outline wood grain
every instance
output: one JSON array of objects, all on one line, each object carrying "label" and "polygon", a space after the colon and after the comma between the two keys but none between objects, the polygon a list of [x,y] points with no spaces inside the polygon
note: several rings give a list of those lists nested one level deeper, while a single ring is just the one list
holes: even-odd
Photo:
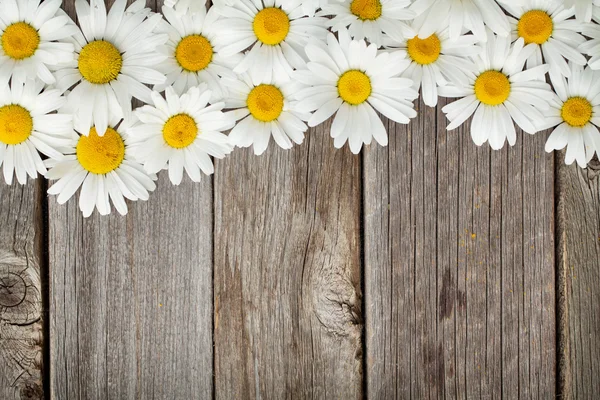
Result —
[{"label": "wood grain", "polygon": [[520,134],[515,148],[493,153],[487,146],[478,148],[472,143],[466,126],[457,131],[445,132],[446,121],[441,111],[427,109],[421,102],[419,118],[407,127],[389,123],[390,147],[372,147],[365,152],[364,180],[365,278],[367,377],[367,396],[373,399],[406,398],[508,398],[553,397],[555,390],[554,195],[553,157],[543,154],[544,135],[531,136]]},{"label": "wood grain", "polygon": [[[212,362],[212,185],[210,176],[197,185],[187,179],[178,187],[172,186],[166,174],[161,174],[157,189],[148,202],[129,203],[130,211],[126,218],[116,215],[101,218],[97,213],[88,219],[82,218],[75,197],[65,206],[58,205],[53,196],[49,201],[49,232],[51,332],[51,396],[56,399],[89,398],[141,399],[152,398],[212,398]],[[69,11],[73,11],[71,1]]]},{"label": "wood grain", "polygon": [[237,150],[229,158],[218,162],[215,177],[215,256],[214,263],[215,319],[215,394],[218,399],[261,399],[305,398],[354,399],[362,397],[362,324],[360,270],[360,243],[361,165],[359,156],[353,156],[348,149],[335,151],[328,135],[330,124],[310,131],[304,144],[285,152],[273,143],[264,155],[256,158],[251,149]]},{"label": "wood grain", "polygon": [[42,311],[42,290],[40,268],[43,262],[42,249],[44,232],[41,205],[42,181],[30,181],[24,187],[15,183],[11,186],[6,185],[2,179],[0,183],[0,257],[0,398],[8,400],[13,399],[43,399],[42,365],[43,359],[42,346],[44,342],[43,333],[43,321],[46,317]]},{"label": "wood grain", "polygon": [[600,212],[600,162],[594,159],[586,171],[574,166],[563,165],[564,153],[559,157],[559,205],[558,209],[559,231],[559,257],[558,264],[560,299],[560,351],[562,362],[560,380],[561,388],[565,398],[572,399],[584,399],[600,398]]}]

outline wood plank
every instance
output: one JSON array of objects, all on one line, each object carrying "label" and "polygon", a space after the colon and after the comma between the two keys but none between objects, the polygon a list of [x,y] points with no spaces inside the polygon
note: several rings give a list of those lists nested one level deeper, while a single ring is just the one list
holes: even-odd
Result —
[{"label": "wood plank", "polygon": [[471,141],[468,125],[456,131],[446,132],[446,120],[440,110],[427,109],[421,102],[419,117],[407,127],[389,123],[390,143],[388,148],[372,147],[365,152],[364,181],[365,295],[367,366],[367,396],[374,399],[405,398],[553,397],[555,392],[554,188],[554,158],[543,153],[545,136],[520,134],[516,147],[493,153],[486,145],[478,149]]},{"label": "wood plank", "polygon": [[29,180],[25,186],[14,184],[8,187],[2,179],[0,183],[0,258],[0,399],[42,399],[44,395],[42,377],[43,349],[43,320],[47,317],[43,314],[42,297],[42,279],[40,269],[43,263],[42,249],[44,233],[42,211],[42,190],[43,182]]},{"label": "wood plank", "polygon": [[600,216],[600,162],[593,160],[585,171],[574,165],[563,165],[564,154],[557,155],[559,177],[558,182],[558,221],[559,255],[558,266],[560,293],[559,299],[561,374],[560,378],[561,391],[566,399],[600,398],[600,295]]},{"label": "wood plank", "polygon": [[[186,179],[178,188],[171,185],[166,174],[160,174],[157,189],[148,202],[129,203],[130,211],[126,218],[116,215],[101,217],[96,213],[89,219],[82,218],[75,197],[65,206],[58,205],[52,196],[49,201],[49,258],[51,273],[50,311],[51,355],[51,395],[58,399],[83,398],[113,398],[118,399],[141,398],[211,398],[213,394],[212,305],[212,184],[210,176],[197,185]],[[73,15],[73,1],[69,1],[66,8]]]},{"label": "wood plank", "polygon": [[304,144],[286,152],[273,144],[263,156],[255,157],[251,149],[237,149],[229,158],[218,162],[215,175],[215,278],[215,393],[217,398],[224,399],[297,398],[357,399],[362,397],[362,378],[360,249],[361,161],[346,149],[336,151],[328,134],[330,124],[310,131]]}]

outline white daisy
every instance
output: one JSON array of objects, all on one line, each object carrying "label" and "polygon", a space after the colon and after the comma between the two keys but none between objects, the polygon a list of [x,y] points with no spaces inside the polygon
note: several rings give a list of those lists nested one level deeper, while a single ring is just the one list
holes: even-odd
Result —
[{"label": "white daisy", "polygon": [[600,26],[594,23],[584,24],[581,30],[583,34],[590,38],[579,46],[579,50],[590,57],[588,61],[589,66],[594,70],[600,70]]},{"label": "white daisy", "polygon": [[53,113],[67,101],[58,90],[43,89],[44,83],[37,80],[28,80],[24,83],[17,80],[13,80],[10,87],[5,83],[0,84],[0,164],[3,168],[4,179],[7,184],[12,184],[13,171],[19,183],[25,184],[28,176],[33,179],[37,178],[37,173],[45,174],[46,170],[39,153],[59,160],[62,156],[62,148],[69,143],[72,126],[72,119],[70,115]]},{"label": "white daisy", "polygon": [[386,47],[403,49],[407,54],[411,62],[410,66],[403,72],[401,76],[411,78],[417,91],[422,87],[422,95],[424,103],[431,107],[436,107],[438,100],[438,87],[443,86],[449,83],[460,86],[468,84],[466,70],[475,73],[475,66],[470,57],[481,52],[482,48],[476,45],[478,39],[472,35],[462,35],[454,40],[450,39],[447,27],[442,27],[426,39],[420,39],[416,34],[419,25],[417,23],[414,35],[411,39],[399,41],[390,40]]},{"label": "white daisy", "polygon": [[549,69],[548,65],[542,65],[523,71],[525,61],[537,49],[533,43],[525,47],[522,37],[511,46],[509,37],[498,37],[488,30],[488,37],[483,52],[474,58],[478,72],[469,77],[469,85],[461,87],[446,86],[439,89],[440,95],[446,97],[461,97],[463,98],[442,108],[450,122],[447,130],[452,130],[463,124],[470,116],[475,114],[471,125],[471,136],[476,145],[480,146],[487,141],[494,150],[502,148],[506,139],[511,146],[516,143],[516,133],[513,121],[526,132],[533,134],[538,130],[534,124],[544,118],[540,110],[548,109],[548,102],[552,95],[550,87],[544,80],[544,75]]},{"label": "white daisy", "polygon": [[352,38],[357,40],[366,39],[370,42],[382,46],[383,38],[388,35],[397,40],[402,40],[409,31],[408,27],[404,21],[411,20],[415,17],[415,12],[406,8],[411,4],[410,0],[343,0],[343,4],[330,4],[324,7],[321,14],[335,16],[326,22],[334,32],[349,27],[349,31]]},{"label": "white daisy", "polygon": [[304,141],[304,135],[308,128],[305,122],[311,115],[297,111],[295,102],[290,100],[293,94],[297,92],[300,84],[293,82],[288,82],[284,84],[275,84],[270,81],[263,81],[253,82],[248,75],[244,74],[237,80],[224,78],[223,82],[229,88],[229,97],[226,103],[227,108],[236,109],[232,114],[239,121],[229,134],[230,142],[239,147],[248,147],[253,145],[255,155],[261,155],[267,149],[271,136],[280,147],[287,149],[293,148],[293,143],[300,144]]},{"label": "white daisy", "polygon": [[[508,36],[510,32],[510,25],[507,17],[496,0],[417,0],[411,5],[411,9],[419,15],[424,15],[425,22],[418,33],[420,38],[424,39],[428,37],[447,21],[451,38],[456,38],[466,30],[471,30],[474,35],[481,41],[485,41],[487,37],[485,27],[488,26],[492,31],[501,36]],[[522,0],[506,0],[506,2],[499,2],[505,4],[512,2],[519,2]]]},{"label": "white daisy", "polygon": [[560,71],[564,76],[569,76],[570,70],[567,60],[580,65],[585,65],[587,61],[577,48],[587,40],[579,32],[582,24],[570,18],[575,14],[573,9],[565,9],[563,5],[546,0],[522,0],[522,5],[514,4],[504,6],[515,18],[510,17],[512,39],[523,38],[526,44],[536,44],[536,50],[529,58],[527,64],[528,69],[546,62],[553,69]]},{"label": "white daisy", "polygon": [[7,82],[12,77],[22,82],[29,78],[33,79],[38,78],[48,84],[55,84],[55,79],[48,67],[73,60],[74,46],[66,40],[79,30],[71,22],[69,17],[60,12],[61,0],[47,0],[40,5],[38,0],[25,1],[21,0],[1,0],[0,5],[0,82]]},{"label": "white daisy", "polygon": [[565,162],[569,165],[576,161],[580,167],[585,168],[596,152],[600,153],[600,133],[598,129],[600,125],[600,71],[594,71],[590,68],[584,68],[578,65],[571,64],[572,71],[570,79],[556,74],[551,74],[551,80],[556,93],[553,97],[549,109],[545,112],[546,120],[538,126],[541,130],[556,127],[548,139],[545,148],[547,152],[567,148]]},{"label": "white daisy", "polygon": [[155,30],[160,33],[165,33],[169,35],[169,41],[163,46],[158,46],[158,51],[166,56],[166,60],[159,64],[157,68],[166,75],[167,79],[164,83],[154,86],[154,91],[163,92],[167,86],[173,86],[177,94],[183,94],[190,88],[205,82],[213,94],[212,102],[222,100],[225,94],[220,81],[221,76],[236,77],[232,70],[235,65],[236,57],[225,58],[216,52],[213,43],[216,35],[213,26],[219,15],[212,9],[207,11],[203,6],[197,12],[180,15],[168,7],[163,7],[163,13],[168,22],[164,21]]},{"label": "white daisy", "polygon": [[179,97],[171,87],[166,89],[166,100],[157,92],[152,92],[152,102],[154,106],[146,105],[136,110],[135,114],[141,122],[128,130],[130,134],[138,143],[135,153],[137,158],[149,173],[156,173],[163,169],[168,169],[170,181],[177,186],[182,180],[184,169],[193,182],[199,182],[201,177],[200,170],[208,175],[214,173],[214,167],[210,157],[223,158],[231,152],[232,148],[227,137],[223,132],[233,127],[233,120],[222,112],[225,103],[217,103],[207,106],[211,93],[203,83]]},{"label": "white daisy", "polygon": [[302,0],[302,9],[305,15],[310,16],[315,15],[316,11],[323,8],[331,2],[340,2],[345,0]]},{"label": "white daisy", "polygon": [[569,8],[574,7],[574,10],[577,20],[584,22],[590,22],[592,18],[593,14],[593,6],[596,5],[596,6],[600,5],[600,0],[563,0],[565,8]]},{"label": "white daisy", "polygon": [[224,17],[216,21],[217,37],[215,41],[221,55],[226,58],[251,48],[234,70],[237,74],[248,72],[254,81],[270,81],[274,79],[280,82],[288,80],[294,68],[301,68],[305,66],[304,49],[310,38],[321,40],[327,33],[324,18],[318,17],[305,17],[300,0],[238,0],[229,5],[216,3],[213,7]]},{"label": "white daisy", "polygon": [[169,8],[174,8],[178,14],[185,14],[189,11],[190,12],[196,12],[200,11],[205,8],[205,2],[198,0],[165,0],[164,5]]},{"label": "white daisy", "polygon": [[63,204],[72,197],[81,186],[79,205],[84,217],[90,217],[95,207],[101,215],[108,215],[111,210],[109,199],[120,214],[125,215],[128,210],[125,200],[147,200],[150,192],[155,189],[156,176],[145,172],[142,166],[133,159],[132,155],[130,139],[126,133],[126,125],[116,118],[112,118],[104,136],[99,136],[95,127],[87,130],[84,135],[72,131],[69,147],[62,160],[47,160],[46,164],[49,168],[45,178],[58,181],[47,190],[50,195],[58,195],[57,202]]},{"label": "white daisy", "polygon": [[91,0],[91,5],[84,0],[77,0],[75,4],[78,18],[83,32],[75,35],[76,60],[57,71],[57,86],[64,91],[75,85],[68,99],[78,116],[79,125],[75,126],[78,131],[86,134],[90,126],[94,126],[101,137],[107,129],[109,119],[113,117],[119,119],[130,116],[132,96],[146,102],[150,102],[150,89],[143,84],[161,84],[166,80],[165,76],[154,68],[166,58],[154,49],[167,41],[168,35],[151,33],[163,17],[158,14],[151,15],[151,10],[145,7],[145,0],[138,0],[125,10],[127,0],[116,0],[107,16],[104,0]]},{"label": "white daisy", "polygon": [[321,123],[336,113],[330,132],[336,148],[340,148],[348,141],[352,153],[358,153],[363,144],[370,144],[373,137],[380,144],[385,146],[388,142],[387,131],[375,110],[396,122],[406,124],[417,115],[412,101],[418,97],[418,92],[413,89],[413,80],[399,76],[410,64],[403,51],[389,52],[378,52],[375,44],[367,45],[364,40],[352,41],[346,29],[338,31],[339,42],[331,32],[327,37],[327,45],[308,44],[306,51],[310,60],[307,64],[308,70],[297,70],[293,78],[311,87],[302,90],[296,95],[299,100],[298,109],[304,112],[316,111],[307,123],[312,127]]}]

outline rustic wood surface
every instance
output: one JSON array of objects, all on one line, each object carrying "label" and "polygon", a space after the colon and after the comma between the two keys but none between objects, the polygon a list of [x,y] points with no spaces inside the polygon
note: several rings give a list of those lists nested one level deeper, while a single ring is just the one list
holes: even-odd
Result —
[{"label": "rustic wood surface", "polygon": [[567,398],[580,399],[600,398],[600,202],[600,162],[594,160],[587,170],[581,170],[573,166],[560,166],[558,186],[560,192],[558,212],[559,228],[558,233],[559,261],[557,267],[559,277],[560,337],[561,371],[560,378],[561,389]]},{"label": "rustic wood surface", "polygon": [[[497,152],[472,144],[467,127],[448,133],[442,112],[419,105],[421,115],[407,127],[389,123],[390,145],[384,148],[373,145],[357,157],[346,149],[334,150],[326,126],[311,130],[304,144],[286,152],[273,146],[260,158],[249,149],[237,149],[229,158],[216,162],[216,174],[197,185],[187,180],[174,188],[163,173],[149,202],[130,203],[130,215],[82,218],[75,197],[64,207],[44,195],[45,183],[38,181],[25,186],[0,184],[0,398],[110,399],[283,398],[345,399],[360,398],[600,398],[600,167],[597,162],[587,171],[563,165],[563,156],[543,153],[546,134],[520,135],[516,147]],[[66,0],[63,5],[73,17],[75,0]]]}]

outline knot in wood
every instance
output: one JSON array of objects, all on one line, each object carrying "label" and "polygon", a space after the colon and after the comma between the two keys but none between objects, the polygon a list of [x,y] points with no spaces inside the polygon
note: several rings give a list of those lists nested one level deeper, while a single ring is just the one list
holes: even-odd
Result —
[{"label": "knot in wood", "polygon": [[0,275],[0,306],[7,307],[15,307],[22,303],[26,297],[27,293],[27,285],[22,277],[11,272]]}]

